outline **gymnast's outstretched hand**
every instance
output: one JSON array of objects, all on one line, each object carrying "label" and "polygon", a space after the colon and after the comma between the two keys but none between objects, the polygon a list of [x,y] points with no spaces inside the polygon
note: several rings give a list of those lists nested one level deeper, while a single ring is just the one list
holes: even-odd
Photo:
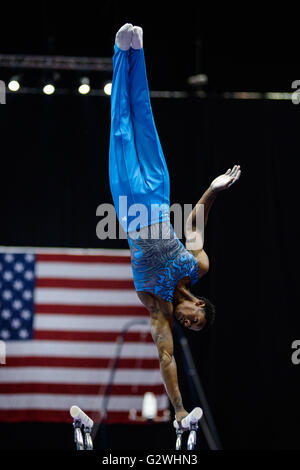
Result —
[{"label": "gymnast's outstretched hand", "polygon": [[214,179],[210,186],[210,189],[214,192],[222,191],[223,190],[227,189],[233,184],[240,178],[241,172],[240,165],[235,165],[232,169],[228,169],[226,173],[217,177],[218,178]]}]

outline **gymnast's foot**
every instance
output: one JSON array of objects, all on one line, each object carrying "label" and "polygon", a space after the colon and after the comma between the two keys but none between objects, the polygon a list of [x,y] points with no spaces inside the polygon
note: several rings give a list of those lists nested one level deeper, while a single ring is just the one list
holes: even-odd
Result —
[{"label": "gymnast's foot", "polygon": [[133,31],[133,25],[128,23],[124,24],[119,30],[116,35],[115,41],[120,50],[128,50],[131,46]]},{"label": "gymnast's foot", "polygon": [[143,32],[142,28],[138,26],[134,26],[133,28],[132,37],[132,44],[131,44],[133,49],[141,49],[143,46]]}]

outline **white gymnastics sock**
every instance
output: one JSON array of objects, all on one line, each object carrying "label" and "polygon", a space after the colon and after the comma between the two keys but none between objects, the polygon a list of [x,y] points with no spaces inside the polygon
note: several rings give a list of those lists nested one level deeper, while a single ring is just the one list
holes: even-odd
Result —
[{"label": "white gymnastics sock", "polygon": [[115,41],[120,50],[127,50],[129,49],[131,45],[133,29],[133,25],[128,23],[127,23],[121,27],[118,32],[117,32]]},{"label": "white gymnastics sock", "polygon": [[143,46],[143,30],[142,28],[138,26],[134,26],[133,28],[132,39],[132,48],[135,49],[141,49]]}]

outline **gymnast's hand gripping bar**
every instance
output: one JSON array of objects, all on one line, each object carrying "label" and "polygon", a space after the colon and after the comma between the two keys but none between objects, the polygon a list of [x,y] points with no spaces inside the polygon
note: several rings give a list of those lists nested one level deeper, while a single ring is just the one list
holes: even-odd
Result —
[{"label": "gymnast's hand gripping bar", "polygon": [[187,449],[192,451],[195,447],[198,427],[198,423],[203,416],[203,412],[201,408],[197,407],[187,416],[181,421],[181,425],[180,427],[176,419],[174,420],[173,425],[176,430],[177,439],[176,442],[176,450],[181,450],[182,440],[182,435],[186,430],[190,430],[187,445]]},{"label": "gymnast's hand gripping bar", "polygon": [[74,442],[75,440],[77,450],[93,450],[93,444],[91,436],[91,430],[93,426],[93,420],[88,417],[79,407],[74,405],[70,409],[70,413],[74,420],[73,424],[74,428]]}]

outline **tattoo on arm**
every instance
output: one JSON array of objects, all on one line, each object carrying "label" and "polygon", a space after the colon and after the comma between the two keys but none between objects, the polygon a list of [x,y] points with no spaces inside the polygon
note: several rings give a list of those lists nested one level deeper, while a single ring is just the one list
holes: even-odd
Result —
[{"label": "tattoo on arm", "polygon": [[160,314],[157,318],[151,318],[151,333],[158,350],[161,374],[170,400],[176,412],[183,410],[182,397],[179,389],[177,372],[177,368],[174,356],[173,339],[171,327],[172,321],[164,316],[164,314]]}]

